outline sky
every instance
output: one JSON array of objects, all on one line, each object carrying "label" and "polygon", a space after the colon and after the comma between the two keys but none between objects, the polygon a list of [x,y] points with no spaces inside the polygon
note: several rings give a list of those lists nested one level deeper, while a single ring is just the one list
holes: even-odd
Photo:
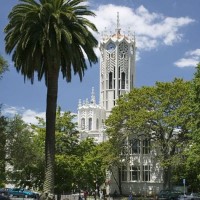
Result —
[{"label": "sky", "polygon": [[[195,67],[200,60],[200,0],[106,0],[89,0],[87,3],[89,7],[97,16],[89,19],[97,26],[98,32],[95,36],[100,42],[101,34],[109,34],[114,33],[117,25],[117,13],[119,13],[119,22],[122,34],[135,34],[137,50],[136,62],[135,87],[150,86],[154,86],[157,81],[162,82],[169,82],[176,78],[182,78],[185,80],[192,80],[195,72]],[[20,114],[25,122],[30,123],[36,123],[35,115],[41,117],[45,116],[46,104],[46,87],[43,80],[39,82],[36,77],[33,85],[30,81],[24,82],[24,78],[21,74],[17,72],[12,61],[12,54],[8,55],[5,52],[4,29],[8,22],[7,17],[13,6],[20,2],[17,0],[2,0],[0,11],[0,54],[8,61],[9,67],[9,71],[5,73],[0,81],[0,104],[2,104],[2,114],[6,116],[12,116],[16,114]],[[97,102],[99,98],[99,62],[86,70],[82,83],[77,76],[73,76],[72,80],[69,84],[63,79],[60,73],[57,105],[64,111],[70,111],[76,114],[79,99],[85,100],[86,98],[90,99],[92,87],[94,87]],[[100,55],[99,49],[95,49],[97,55]]]}]

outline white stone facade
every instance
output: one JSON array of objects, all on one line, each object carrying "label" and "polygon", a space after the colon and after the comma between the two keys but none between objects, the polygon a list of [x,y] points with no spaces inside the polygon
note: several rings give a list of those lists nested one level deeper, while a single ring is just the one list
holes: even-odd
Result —
[{"label": "white stone facade", "polygon": [[[100,59],[100,105],[96,104],[94,89],[92,91],[91,100],[79,101],[78,110],[78,126],[80,133],[80,138],[83,139],[87,137],[93,138],[98,143],[105,141],[108,139],[105,133],[105,128],[104,124],[105,120],[109,115],[117,100],[120,96],[131,91],[134,86],[135,76],[135,62],[136,46],[135,37],[129,34],[125,35],[120,33],[119,22],[118,18],[116,32],[112,35],[108,35],[104,34],[100,42],[100,50],[101,54]],[[155,159],[155,152],[148,150],[149,146],[149,141],[142,139],[135,143],[132,138],[127,138],[127,144],[132,150],[129,163],[126,164],[120,173],[115,169],[111,174],[107,176],[107,193],[113,194],[115,190],[119,192],[118,186],[114,180],[114,175],[117,180],[121,180],[122,192],[124,194],[128,194],[131,192],[144,195],[157,193],[162,187],[162,172]],[[119,179],[119,173],[121,177]]]}]

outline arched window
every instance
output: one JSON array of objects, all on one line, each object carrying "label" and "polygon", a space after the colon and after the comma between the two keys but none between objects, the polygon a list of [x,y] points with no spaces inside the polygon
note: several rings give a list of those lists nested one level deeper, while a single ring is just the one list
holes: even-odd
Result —
[{"label": "arched window", "polygon": [[112,72],[110,72],[109,75],[109,89],[112,89]]},{"label": "arched window", "polygon": [[82,130],[85,129],[85,118],[82,118],[81,121],[81,128]]},{"label": "arched window", "polygon": [[89,118],[89,127],[88,125],[90,131],[91,129],[92,131],[92,118]]},{"label": "arched window", "polygon": [[125,89],[125,74],[126,73],[122,72],[121,77],[121,89]]},{"label": "arched window", "polygon": [[99,127],[99,119],[97,117],[96,122],[96,128],[98,131]]}]

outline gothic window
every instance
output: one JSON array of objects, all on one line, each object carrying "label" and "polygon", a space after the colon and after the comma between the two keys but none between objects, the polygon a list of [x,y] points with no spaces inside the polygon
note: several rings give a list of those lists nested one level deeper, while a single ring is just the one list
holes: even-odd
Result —
[{"label": "gothic window", "polygon": [[149,154],[150,152],[150,140],[148,139],[144,139],[143,142],[143,154]]},{"label": "gothic window", "polygon": [[123,155],[127,155],[127,144],[125,139],[122,144],[121,151],[122,156]]},{"label": "gothic window", "polygon": [[99,127],[99,119],[97,117],[96,122],[96,128],[98,131]]},{"label": "gothic window", "polygon": [[89,127],[88,125],[90,131],[91,129],[92,131],[92,118],[89,118]]},{"label": "gothic window", "polygon": [[81,121],[81,128],[82,130],[85,129],[85,118],[82,118]]},{"label": "gothic window", "polygon": [[130,150],[130,154],[140,154],[140,140],[136,139],[131,139],[130,141],[129,139]]},{"label": "gothic window", "polygon": [[140,181],[140,167],[138,166],[132,166],[134,165],[130,166],[130,181]]},{"label": "gothic window", "polygon": [[121,180],[123,181],[127,181],[127,166],[122,166],[121,171]]},{"label": "gothic window", "polygon": [[146,182],[150,181],[150,165],[143,165],[143,181],[148,181]]},{"label": "gothic window", "polygon": [[125,74],[126,73],[122,72],[121,77],[121,89],[125,89]]},{"label": "gothic window", "polygon": [[109,89],[112,89],[112,72],[110,72],[109,75]]}]

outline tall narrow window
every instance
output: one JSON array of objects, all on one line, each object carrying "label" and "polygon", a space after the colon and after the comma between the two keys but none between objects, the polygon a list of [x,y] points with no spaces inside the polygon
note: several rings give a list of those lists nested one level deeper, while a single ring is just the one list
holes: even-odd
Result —
[{"label": "tall narrow window", "polygon": [[150,181],[150,165],[143,165],[143,181]]},{"label": "tall narrow window", "polygon": [[140,167],[138,166],[130,166],[130,181],[140,181]]},{"label": "tall narrow window", "polygon": [[121,171],[121,180],[123,181],[127,181],[127,166],[122,166]]},{"label": "tall narrow window", "polygon": [[143,142],[143,154],[149,154],[150,152],[150,140],[148,139],[144,139]]},{"label": "tall narrow window", "polygon": [[122,72],[121,77],[121,89],[125,89],[125,74],[126,73]]},{"label": "tall narrow window", "polygon": [[112,89],[112,72],[110,72],[109,75],[109,89]]},{"label": "tall narrow window", "polygon": [[81,121],[81,128],[82,130],[85,129],[85,118],[82,118]]},{"label": "tall narrow window", "polygon": [[130,154],[139,154],[140,152],[140,140],[136,139],[131,139],[130,141],[129,139],[130,150]]},{"label": "tall narrow window", "polygon": [[96,128],[98,131],[99,127],[99,119],[97,117],[96,122]]},{"label": "tall narrow window", "polygon": [[89,130],[92,130],[92,118],[89,118]]}]

